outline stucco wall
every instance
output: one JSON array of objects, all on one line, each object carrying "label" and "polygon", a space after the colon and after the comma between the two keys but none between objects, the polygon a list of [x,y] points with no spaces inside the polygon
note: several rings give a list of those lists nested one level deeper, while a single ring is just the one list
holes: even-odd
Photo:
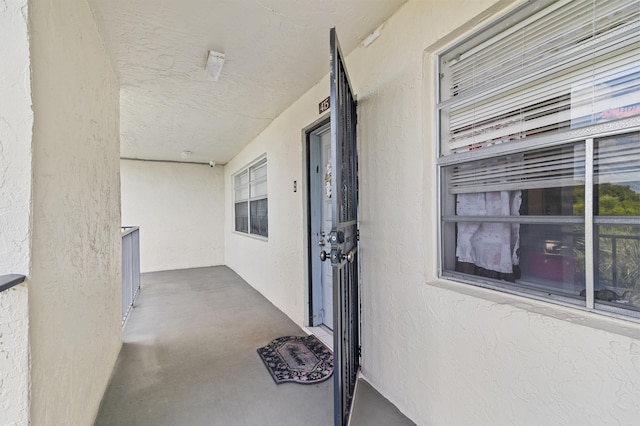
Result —
[{"label": "stucco wall", "polygon": [[[434,94],[433,53],[501,11],[512,2],[488,0],[409,0],[385,25],[378,40],[365,49],[362,45],[347,57],[347,67],[358,98],[358,128],[360,163],[363,373],[377,389],[419,425],[516,424],[634,424],[640,411],[640,328],[638,324],[436,279],[436,217],[435,154],[432,123]],[[269,160],[269,242],[255,240],[233,233],[233,208],[227,203],[226,262],[295,321],[303,324],[306,299],[304,212],[304,194],[291,192],[292,180],[301,181],[303,158],[301,130],[317,119],[317,104],[329,93],[326,77],[280,116],[227,166],[226,192],[232,194],[231,174],[264,151]]]},{"label": "stucco wall", "polygon": [[[226,165],[225,176],[226,207],[225,234],[225,263],[301,326],[304,322],[308,309],[306,299],[307,289],[306,270],[306,235],[304,231],[305,180],[303,170],[304,155],[303,144],[303,129],[318,120],[318,103],[329,95],[328,76],[316,85],[282,114],[238,155]],[[233,175],[267,152],[267,172],[269,235],[267,241],[234,231]],[[297,192],[293,191],[293,181],[297,181]]]},{"label": "stucco wall", "polygon": [[29,47],[27,23],[27,0],[11,0],[0,5],[0,51],[5,59],[0,62],[0,274],[20,274],[27,275],[29,270],[30,250],[29,238],[31,189],[31,139],[33,120],[33,114],[31,108],[31,93]]},{"label": "stucco wall", "polygon": [[86,0],[49,1],[29,1],[34,122],[33,133],[33,208],[32,267],[29,285],[30,338],[32,370],[31,397],[31,424],[36,425],[90,425],[93,421],[121,345],[121,305],[119,138],[119,88]]},{"label": "stucco wall", "polygon": [[141,271],[144,272],[210,266],[224,264],[224,167],[219,165],[214,168],[205,165],[121,160],[122,213],[122,224],[126,226],[140,226]]},{"label": "stucco wall", "polygon": [[[5,60],[0,60],[0,275],[13,274],[29,275],[30,257],[31,150],[33,115],[31,108],[31,95],[27,0],[11,0],[0,5],[0,51]],[[9,426],[21,426],[29,423],[29,383],[28,296],[27,288],[24,284],[0,293],[0,423]]]},{"label": "stucco wall", "polygon": [[28,322],[28,295],[26,286],[20,285],[0,293],[0,423],[4,426],[22,426],[29,424],[29,363]]}]

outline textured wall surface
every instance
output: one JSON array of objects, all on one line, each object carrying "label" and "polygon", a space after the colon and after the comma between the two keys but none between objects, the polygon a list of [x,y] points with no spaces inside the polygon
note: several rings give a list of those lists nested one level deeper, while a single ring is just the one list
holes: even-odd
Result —
[{"label": "textured wall surface", "polygon": [[32,370],[31,399],[31,422],[35,425],[92,425],[121,345],[120,185],[119,176],[119,87],[105,52],[86,0],[67,0],[62,2],[31,1],[30,8],[33,107],[34,111],[33,147],[33,205],[32,272],[29,284],[29,309]]},{"label": "textured wall surface", "polygon": [[[308,309],[306,270],[306,237],[303,219],[306,215],[304,206],[306,201],[303,165],[303,129],[318,119],[318,103],[329,95],[328,76],[315,86],[281,115],[234,159],[226,165],[226,190],[227,201],[225,228],[225,262],[273,303],[300,325],[304,324]],[[266,152],[267,152],[269,240],[256,238],[234,231],[233,184],[233,175]],[[293,180],[297,181],[297,192],[293,191]]]},{"label": "textured wall surface", "polygon": [[[31,157],[31,142],[33,119],[31,107],[31,93],[27,4],[27,0],[10,0],[0,3],[0,51],[3,58],[0,62],[0,275],[11,274],[29,275],[30,251]],[[24,284],[0,293],[0,424],[8,426],[21,426],[29,423],[29,384],[28,291]]]},{"label": "textured wall surface", "polygon": [[[347,67],[358,98],[358,128],[360,163],[363,373],[374,386],[419,425],[572,424],[635,424],[640,410],[640,328],[637,324],[436,279],[437,229],[433,113],[434,92],[433,53],[504,9],[510,2],[459,0],[413,1],[409,1],[385,24],[378,39],[367,48],[359,47],[347,59]],[[227,195],[232,193],[231,174],[265,151],[269,162],[269,242],[255,240],[233,232],[233,210],[227,206],[226,263],[299,324],[303,324],[306,294],[304,194],[292,192],[292,181],[303,177],[302,129],[317,119],[317,104],[329,93],[326,77],[282,114],[227,166]]]},{"label": "textured wall surface", "polygon": [[30,252],[29,238],[30,232],[31,168],[31,141],[33,118],[31,107],[31,93],[29,47],[27,23],[27,0],[12,0],[0,3],[0,50],[3,60],[0,61],[0,274],[9,274],[13,273],[27,275],[29,270]]},{"label": "textured wall surface", "polygon": [[28,295],[26,286],[20,285],[0,293],[0,423],[4,426],[22,426],[29,424],[29,353],[28,330]]},{"label": "textured wall surface", "polygon": [[219,265],[224,264],[224,167],[218,166],[212,169],[208,165],[149,162],[121,160],[122,211],[122,224],[126,226],[140,226],[141,271],[144,272]]},{"label": "textured wall surface", "polygon": [[[179,160],[180,149],[193,150],[192,160],[225,164],[292,102],[323,76],[325,69],[327,29],[333,26],[346,28],[343,46],[350,52],[365,34],[375,28],[405,0],[242,1],[198,0],[162,2],[160,8],[156,0],[88,0],[104,33],[107,47],[115,59],[114,63],[122,86],[121,97],[122,157],[133,158]],[[204,69],[208,47],[225,53],[226,61],[219,81],[214,82],[206,80]],[[175,148],[178,140],[183,148]]]}]

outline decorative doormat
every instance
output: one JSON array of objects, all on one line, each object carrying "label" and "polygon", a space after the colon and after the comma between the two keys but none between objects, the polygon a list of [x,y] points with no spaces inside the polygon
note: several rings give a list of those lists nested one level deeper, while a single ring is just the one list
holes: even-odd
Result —
[{"label": "decorative doormat", "polygon": [[265,347],[256,350],[276,383],[293,382],[304,384],[312,384],[321,382],[329,378],[333,372],[333,353],[318,339],[313,335],[303,337],[297,336],[286,336],[275,339]]}]

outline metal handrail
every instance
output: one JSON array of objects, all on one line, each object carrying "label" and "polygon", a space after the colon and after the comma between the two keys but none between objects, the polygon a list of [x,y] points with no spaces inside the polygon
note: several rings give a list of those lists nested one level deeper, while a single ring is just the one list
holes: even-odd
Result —
[{"label": "metal handrail", "polygon": [[618,240],[640,240],[640,237],[633,235],[604,234],[600,234],[597,236],[601,239],[606,239],[611,240],[611,285],[614,287],[618,287],[619,283],[618,264],[617,255],[618,249]]},{"label": "metal handrail", "polygon": [[0,292],[7,290],[25,281],[26,276],[17,274],[10,274],[6,275],[0,275]]},{"label": "metal handrail", "polygon": [[124,324],[131,310],[134,306],[134,303],[140,288],[140,259],[139,236],[139,227],[135,226],[123,226],[122,229],[122,323]]},{"label": "metal handrail", "polygon": [[139,230],[139,226],[121,226],[122,233],[122,237],[123,237],[137,230]]}]

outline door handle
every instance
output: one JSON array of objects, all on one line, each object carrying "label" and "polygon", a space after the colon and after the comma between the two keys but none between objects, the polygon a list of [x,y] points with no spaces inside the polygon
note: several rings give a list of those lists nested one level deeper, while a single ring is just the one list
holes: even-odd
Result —
[{"label": "door handle", "polygon": [[355,259],[356,251],[357,250],[353,249],[346,255],[342,255],[342,259],[346,259],[348,263],[353,263]]},{"label": "door handle", "polygon": [[[338,255],[341,260],[339,261],[345,260],[349,263],[353,263],[355,259],[356,253],[356,249],[352,250],[347,254],[345,256],[344,254],[340,254]],[[320,260],[323,261],[327,260],[329,258],[329,254],[325,251],[323,249],[320,253]]]}]

